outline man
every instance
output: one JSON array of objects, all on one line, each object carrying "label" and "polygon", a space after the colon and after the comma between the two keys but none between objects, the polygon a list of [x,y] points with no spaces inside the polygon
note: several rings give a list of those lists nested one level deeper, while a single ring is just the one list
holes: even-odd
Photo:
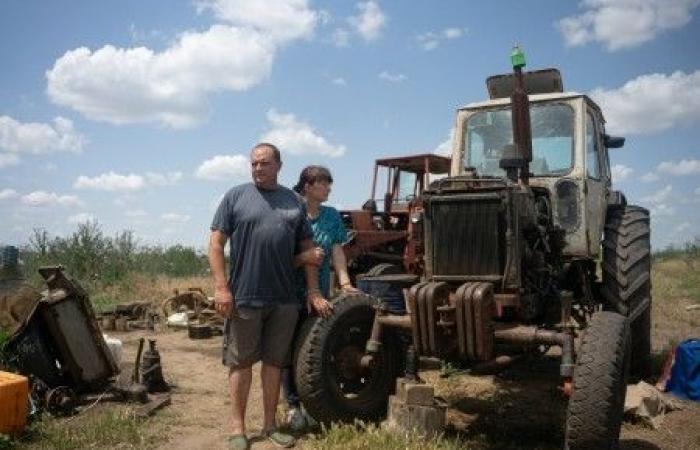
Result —
[{"label": "man", "polygon": [[[253,182],[233,187],[223,198],[212,223],[209,250],[209,260],[215,287],[215,303],[217,311],[227,319],[224,336],[223,363],[229,367],[229,382],[232,410],[232,434],[229,438],[229,448],[245,450],[249,445],[245,432],[245,412],[252,376],[252,365],[262,359],[261,380],[263,392],[264,422],[262,434],[279,446],[289,447],[294,445],[294,438],[277,430],[275,416],[280,387],[280,368],[288,363],[289,351],[300,304],[295,295],[293,262],[296,253],[313,249],[312,236],[304,205],[297,195],[276,182],[282,165],[279,151],[273,144],[259,143],[251,150],[251,165]],[[305,268],[308,290],[307,307],[323,317],[331,313],[331,305],[320,293],[316,266],[308,263]],[[230,277],[226,278],[224,248],[230,238]]]}]

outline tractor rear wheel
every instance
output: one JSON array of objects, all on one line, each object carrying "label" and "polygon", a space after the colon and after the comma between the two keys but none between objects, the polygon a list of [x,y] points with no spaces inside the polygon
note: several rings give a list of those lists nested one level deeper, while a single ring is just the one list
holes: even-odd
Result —
[{"label": "tractor rear wheel", "polygon": [[612,449],[617,447],[623,417],[627,375],[629,370],[630,345],[629,326],[625,317],[617,313],[606,311],[601,311],[593,314],[588,327],[584,332],[574,372],[573,391],[568,405],[565,435],[565,448],[569,450],[588,449]]},{"label": "tractor rear wheel", "polygon": [[650,374],[651,332],[651,279],[650,228],[649,211],[636,205],[609,208],[606,221],[603,244],[603,258],[602,267],[603,279],[602,294],[607,304],[627,316],[636,315],[630,324],[632,345],[631,366],[631,376],[635,379],[645,378]]},{"label": "tractor rear wheel", "polygon": [[375,313],[376,300],[364,294],[342,294],[333,301],[334,313],[328,318],[313,318],[307,321],[300,334],[295,355],[295,374],[300,398],[308,413],[319,422],[326,424],[334,422],[351,422],[356,419],[371,421],[379,420],[385,416],[388,398],[394,388],[396,378],[402,375],[404,367],[404,354],[400,351],[401,343],[391,329],[383,331],[381,348],[370,367],[364,369],[359,362],[365,354],[365,345],[370,336]]}]

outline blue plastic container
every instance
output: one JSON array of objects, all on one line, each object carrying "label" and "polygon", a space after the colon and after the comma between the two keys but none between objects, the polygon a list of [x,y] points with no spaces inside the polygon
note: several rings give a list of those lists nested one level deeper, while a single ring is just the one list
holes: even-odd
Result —
[{"label": "blue plastic container", "polygon": [[406,307],[404,299],[403,290],[410,287],[419,281],[418,276],[409,274],[388,274],[390,275],[370,276],[359,276],[357,279],[357,287],[367,294],[380,299],[390,312],[397,314],[406,314]]}]

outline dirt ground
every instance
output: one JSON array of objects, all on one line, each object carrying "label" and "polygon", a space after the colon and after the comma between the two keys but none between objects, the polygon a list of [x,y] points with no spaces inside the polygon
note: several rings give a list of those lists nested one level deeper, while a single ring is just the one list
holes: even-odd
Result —
[{"label": "dirt ground", "polygon": [[[440,378],[435,370],[423,372],[424,377],[436,386],[437,393],[446,399],[449,405],[447,435],[464,439],[466,444],[472,440],[499,447],[504,446],[504,435],[512,436],[514,448],[559,448],[565,408],[565,401],[556,388],[558,381],[556,359],[543,359],[525,361],[496,376],[473,377],[462,375]],[[185,331],[164,331],[153,335],[145,332],[109,333],[124,342],[124,354],[122,360],[126,368],[134,358],[139,336],[156,337],[160,351],[166,380],[176,385],[172,395],[172,404],[149,420],[157,427],[167,427],[169,439],[158,448],[167,449],[224,449],[230,415],[225,370],[220,359],[221,337],[204,340],[190,340]],[[640,424],[625,423],[621,435],[621,449],[700,449],[700,405],[688,403],[685,409],[667,414],[660,429],[652,430]],[[262,421],[262,402],[258,366],[255,366],[247,419],[249,436],[259,432]],[[253,449],[277,448],[265,441],[253,439]],[[303,438],[297,447],[303,447]]]}]

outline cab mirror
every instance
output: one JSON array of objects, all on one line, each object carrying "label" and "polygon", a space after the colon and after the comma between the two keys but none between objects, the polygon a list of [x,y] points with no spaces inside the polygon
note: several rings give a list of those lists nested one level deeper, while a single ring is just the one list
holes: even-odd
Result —
[{"label": "cab mirror", "polygon": [[611,136],[605,133],[604,137],[604,141],[605,147],[610,148],[619,148],[623,147],[625,142],[625,138],[621,137]]}]

